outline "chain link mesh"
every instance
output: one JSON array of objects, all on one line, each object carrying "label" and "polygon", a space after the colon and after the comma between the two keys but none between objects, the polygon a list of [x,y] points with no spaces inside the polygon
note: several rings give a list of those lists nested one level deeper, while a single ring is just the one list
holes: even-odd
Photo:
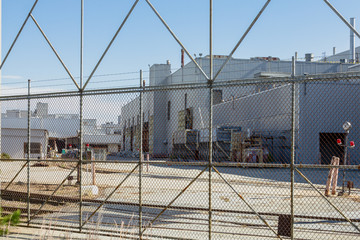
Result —
[{"label": "chain link mesh", "polygon": [[[74,229],[126,237],[204,239],[210,235],[216,239],[261,239],[294,237],[304,239],[357,239],[359,235],[359,172],[357,168],[359,151],[349,143],[359,137],[357,106],[358,80],[345,77],[325,80],[320,77],[280,81],[276,79],[216,83],[212,87],[213,101],[210,105],[209,85],[182,85],[160,88],[147,87],[96,92],[92,91],[64,96],[58,95],[30,98],[30,156],[28,160],[27,136],[28,132],[28,99],[3,99],[2,133],[1,186],[2,206],[5,212],[20,208],[24,222],[29,221],[30,226],[44,226]],[[352,128],[348,132],[341,127],[345,121],[351,122]],[[210,131],[212,135],[212,148],[209,153]],[[82,107],[82,132],[80,132],[80,115]],[[214,121],[209,132],[209,119]],[[294,145],[294,166],[291,160]],[[296,142],[291,141],[293,132]],[[292,170],[294,174],[293,185],[291,176]],[[208,160],[211,151],[212,163]],[[81,148],[80,135],[84,143]],[[140,144],[144,151],[140,155]],[[214,112],[209,115],[210,106]]]}]

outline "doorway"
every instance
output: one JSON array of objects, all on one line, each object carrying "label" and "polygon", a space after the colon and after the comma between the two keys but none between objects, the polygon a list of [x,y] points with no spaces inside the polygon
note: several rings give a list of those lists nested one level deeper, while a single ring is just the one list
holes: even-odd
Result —
[{"label": "doorway", "polygon": [[345,133],[319,133],[319,138],[320,156],[321,164],[325,164],[327,165],[331,163],[332,156],[335,156],[340,158],[340,165],[343,164],[344,148],[343,146],[339,146],[337,143],[337,139],[341,139],[342,143],[344,143],[345,137]]}]

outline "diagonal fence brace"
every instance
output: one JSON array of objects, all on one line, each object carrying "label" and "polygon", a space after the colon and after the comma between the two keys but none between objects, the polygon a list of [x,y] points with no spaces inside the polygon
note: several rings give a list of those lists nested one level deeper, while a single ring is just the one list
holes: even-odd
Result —
[{"label": "diagonal fence brace", "polygon": [[267,1],[263,7],[259,12],[250,25],[245,32],[241,38],[230,53],[225,61],[216,74],[213,80],[214,81],[215,81],[224,68],[231,59],[233,55],[236,51],[240,45],[246,37],[249,32],[250,32],[252,28],[265,10],[269,4],[271,0],[267,0]]},{"label": "diagonal fence brace", "polygon": [[[29,224],[31,220],[31,219],[35,217],[40,211],[43,207],[51,198],[57,191],[65,182],[68,178],[78,167],[79,163],[78,162],[77,166],[74,167],[70,172],[63,180],[58,186],[46,200],[46,201],[42,203],[42,204],[39,208],[28,221]],[[28,200],[29,202],[29,199]]]},{"label": "diagonal fence brace", "polygon": [[358,31],[357,33],[357,30],[344,18],[328,0],[324,0],[324,1],[334,12],[351,30],[352,31],[353,31],[355,35],[359,38],[360,38],[360,35]]},{"label": "diagonal fence brace", "polygon": [[185,52],[187,55],[195,65],[200,71],[204,77],[208,80],[210,80],[210,79],[204,71],[203,69],[195,60],[184,46],[182,43],[170,28],[165,21],[160,15],[155,8],[150,2],[151,1],[147,0],[146,1],[150,7],[157,16],[159,19],[163,24],[176,41],[181,47]]},{"label": "diagonal fence brace", "polygon": [[115,34],[108,45],[97,63],[89,76],[87,80],[82,88],[83,91],[92,78],[97,69],[105,56],[121,30],[130,16],[136,6],[139,1],[140,0],[136,0],[129,11],[126,16],[117,30]]},{"label": "diagonal fence brace", "polygon": [[25,167],[28,163],[28,161],[27,161],[16,174],[5,188],[4,190],[5,192],[8,188],[13,182]]},{"label": "diagonal fence brace", "polygon": [[252,211],[261,219],[264,223],[279,239],[284,239],[281,236],[276,233],[276,232],[264,218],[249,204],[241,194],[237,192],[234,188],[222,175],[213,165],[212,167],[214,170],[223,180],[243,201],[251,210]]},{"label": "diagonal fence brace", "polygon": [[31,13],[30,16],[37,27],[41,33],[52,50],[62,65],[65,70],[68,74],[77,88],[79,91],[80,89],[80,88],[76,81],[63,61],[53,46],[40,26],[37,22],[33,15]]},{"label": "diagonal fence brace", "polygon": [[81,227],[83,227],[95,214],[107,201],[118,189],[131,175],[139,166],[141,164],[137,164],[127,175],[116,187],[106,198],[88,218],[89,219],[85,220]]},{"label": "diagonal fence brace", "polygon": [[355,224],[348,218],[346,216],[343,212],[339,209],[330,201],[329,201],[327,197],[317,189],[311,181],[296,168],[295,167],[296,172],[308,182],[310,186],[320,194],[322,198],[324,198],[340,215],[348,222],[359,232],[360,232],[360,231],[359,227]]},{"label": "diagonal fence brace", "polygon": [[207,167],[203,169],[188,185],[172,200],[157,216],[147,225],[141,233],[142,236],[146,230],[164,213],[181,195],[199,178],[209,167],[210,166],[205,166]]},{"label": "diagonal fence brace", "polygon": [[36,0],[33,5],[27,16],[22,25],[16,36],[9,49],[1,63],[0,67],[0,71],[1,70],[8,57],[12,50],[17,40],[24,28],[30,16],[38,2],[38,0]]}]

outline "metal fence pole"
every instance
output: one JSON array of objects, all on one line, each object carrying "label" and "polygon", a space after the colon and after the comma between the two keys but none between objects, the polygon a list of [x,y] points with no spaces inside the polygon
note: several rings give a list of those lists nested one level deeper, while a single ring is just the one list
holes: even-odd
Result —
[{"label": "metal fence pole", "polygon": [[211,239],[212,223],[212,171],[213,151],[213,142],[212,140],[213,136],[212,132],[213,124],[213,113],[212,109],[213,95],[213,87],[211,82],[209,85],[209,98],[210,102],[209,107],[209,162],[208,160],[209,168],[209,197],[208,195],[209,201],[209,218],[208,222],[209,226],[209,239]]},{"label": "metal fence pole", "polygon": [[80,106],[80,122],[79,137],[80,137],[79,141],[80,147],[79,162],[78,166],[79,194],[79,230],[81,233],[83,224],[82,223],[82,203],[83,205],[82,198],[82,173],[83,151],[84,151],[83,144],[83,46],[84,24],[84,0],[81,0],[81,14],[80,19],[81,17],[80,36],[80,98],[79,102]]},{"label": "metal fence pole", "polygon": [[[294,176],[295,150],[295,146],[296,126],[296,92],[295,83],[292,84],[291,103],[291,114],[292,112],[291,119],[291,135],[292,133],[291,142],[291,160],[290,164],[291,176],[291,235],[291,239],[293,240],[294,238],[294,183],[295,181]],[[296,74],[296,66],[295,57],[292,57],[292,77],[294,78]]]},{"label": "metal fence pole", "polygon": [[31,214],[30,216],[30,160],[31,146],[30,137],[31,122],[30,117],[31,119],[30,100],[30,87],[31,81],[32,80],[28,79],[28,110],[27,123],[28,127],[27,132],[27,138],[28,142],[27,147],[27,221],[28,219],[27,224],[29,226]]},{"label": "metal fence pole", "polygon": [[81,233],[82,227],[82,166],[83,158],[82,153],[83,155],[83,94],[81,90],[80,95],[80,127],[79,134],[80,140],[79,138],[80,150],[79,156],[78,173],[78,177],[79,195],[79,230]]},{"label": "metal fence pole", "polygon": [[208,82],[209,84],[209,187],[209,194],[208,192],[209,196],[208,195],[209,200],[208,205],[209,203],[208,224],[209,224],[208,229],[208,239],[210,240],[212,236],[212,181],[212,167],[213,153],[212,155],[213,149],[212,138],[213,138],[212,134],[213,122],[213,88],[212,84],[213,84],[213,43],[212,33],[213,23],[213,1],[209,0],[209,52],[210,57],[209,61],[210,69],[209,76],[210,78]]},{"label": "metal fence pole", "polygon": [[145,84],[143,84],[143,73],[141,69],[140,71],[140,95],[139,100],[140,104],[139,108],[140,114],[140,135],[139,158],[139,217],[139,222],[138,220],[139,228],[139,239],[142,239],[142,170],[143,164],[142,166],[143,158],[143,98],[143,91],[142,87],[145,87]]}]

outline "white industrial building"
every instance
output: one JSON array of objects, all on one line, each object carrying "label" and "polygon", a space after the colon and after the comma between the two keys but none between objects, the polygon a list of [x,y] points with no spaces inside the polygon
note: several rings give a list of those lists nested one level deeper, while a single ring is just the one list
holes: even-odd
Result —
[{"label": "white industrial building", "polygon": [[[282,83],[274,85],[256,85],[214,88],[214,106],[213,111],[214,127],[229,126],[238,126],[244,131],[256,132],[272,142],[272,153],[275,158],[282,157],[281,162],[288,162],[290,154],[291,104],[290,86]],[[342,125],[344,121],[350,121],[356,126],[359,122],[359,105],[353,104],[344,106],[344,104],[358,101],[358,85],[350,81],[337,82],[305,83],[298,85],[298,94],[297,151],[296,162],[301,163],[328,163],[327,156],[324,151],[332,146],[337,137],[343,137]],[[154,156],[168,156],[172,153],[174,141],[188,129],[198,130],[200,134],[200,141],[207,141],[208,132],[204,129],[208,128],[209,106],[209,89],[196,89],[146,92],[143,97],[144,126],[143,133],[143,148]],[[276,58],[268,57],[264,58],[240,59],[231,59],[215,82],[221,82],[234,80],[275,77],[290,77],[292,66],[292,61],[282,61]],[[150,67],[150,86],[163,86],[179,84],[206,83],[206,79],[191,61],[171,74],[171,64],[155,64]],[[139,146],[139,96],[121,108],[122,150],[138,151]],[[349,71],[356,65],[347,63],[333,62],[313,62],[311,58],[306,61],[296,61],[296,75],[329,74]],[[209,73],[209,57],[195,58],[208,75]],[[214,73],[224,64],[226,56],[214,56]],[[351,150],[351,164],[358,163],[359,150]],[[360,135],[358,128],[354,127],[348,138],[359,139]],[[320,138],[329,139],[321,142]],[[214,131],[214,140],[217,132]]]},{"label": "white industrial building", "polygon": [[[28,131],[27,128],[7,127],[9,128],[1,128],[1,139],[2,139],[1,143],[2,153],[8,154],[12,158],[18,159],[27,157],[27,145],[28,139],[27,135]],[[42,159],[46,158],[49,136],[48,132],[44,129],[31,129],[30,148],[30,158],[38,159]]]},{"label": "white industrial building", "polygon": [[[349,62],[351,61],[349,59],[352,57],[349,57],[351,53],[350,54],[350,50],[346,50],[348,51],[344,51],[322,59],[322,61],[335,62],[340,62],[344,63]],[[358,47],[354,49],[355,57],[354,56],[355,63],[359,63],[360,61],[360,47]]]},{"label": "white industrial building", "polygon": [[[36,105],[35,111],[31,113],[30,125],[31,133],[31,146],[36,146],[32,143],[40,143],[42,151],[37,157],[45,158],[47,155],[47,149],[48,145],[60,153],[62,149],[67,148],[69,144],[77,148],[79,147],[79,137],[80,119],[78,114],[48,114],[48,104],[39,102]],[[2,129],[2,140],[1,145],[2,149],[2,153],[8,153],[13,158],[24,158],[24,142],[27,142],[27,127],[28,121],[27,117],[28,111],[16,109],[14,110],[7,110],[2,115],[1,127]],[[121,138],[119,133],[120,129],[118,124],[108,123],[98,126],[96,119],[83,119],[83,143],[88,144],[94,148],[101,148],[110,153],[118,152]],[[39,136],[40,132],[47,132],[40,136],[46,136],[43,140]]]}]

